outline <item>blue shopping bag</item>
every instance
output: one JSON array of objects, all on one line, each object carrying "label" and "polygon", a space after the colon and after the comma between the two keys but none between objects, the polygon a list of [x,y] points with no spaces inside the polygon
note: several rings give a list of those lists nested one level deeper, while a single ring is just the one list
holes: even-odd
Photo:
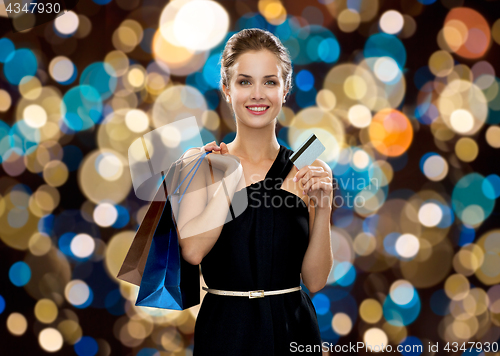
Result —
[{"label": "blue shopping bag", "polygon": [[[138,295],[135,305],[165,309],[184,310],[200,303],[200,283],[199,266],[192,265],[183,259],[178,240],[178,233],[172,209],[171,197],[168,193],[166,181],[177,182],[177,178],[168,175],[179,175],[179,164],[169,169],[167,177],[162,183],[167,199],[161,216],[153,236]],[[172,193],[176,195],[184,180],[191,177],[179,201],[180,202],[182,198],[198,169],[203,159],[209,152],[205,152],[198,159],[187,175]]]}]

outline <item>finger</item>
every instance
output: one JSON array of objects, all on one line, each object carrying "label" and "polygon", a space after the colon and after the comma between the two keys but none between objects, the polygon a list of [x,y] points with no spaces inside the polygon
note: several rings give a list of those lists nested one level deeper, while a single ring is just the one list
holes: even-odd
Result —
[{"label": "finger", "polygon": [[211,144],[207,144],[205,147],[205,150],[209,150],[220,149],[220,147],[219,147],[215,144],[209,143]]},{"label": "finger", "polygon": [[300,169],[295,175],[293,181],[295,182],[303,178],[306,173],[310,170],[315,170],[322,169],[322,167],[318,167],[314,166],[310,165],[312,166],[305,166]]},{"label": "finger", "polygon": [[322,190],[325,194],[329,195],[333,190],[333,189],[332,185],[327,182],[321,180],[317,182],[316,182],[311,186],[309,190],[311,191],[316,190]]},{"label": "finger", "polygon": [[318,189],[321,189],[325,191],[333,190],[333,188],[330,182],[330,178],[328,177],[318,178],[320,177],[316,177],[306,182],[308,183],[304,186],[304,190],[307,192]]},{"label": "finger", "polygon": [[303,191],[307,192],[311,189],[309,188],[320,178],[312,178],[308,180],[307,180],[302,189],[303,189]]},{"label": "finger", "polygon": [[222,141],[220,145],[221,149],[221,154],[228,154],[229,152],[227,145],[223,142]]},{"label": "finger", "polygon": [[329,174],[321,167],[314,167],[317,169],[313,169],[309,170],[301,180],[304,184],[311,178],[314,177],[321,177],[319,178],[329,177]]},{"label": "finger", "polygon": [[308,171],[309,167],[310,166],[305,166],[303,167],[297,171],[293,179],[294,183],[295,182],[301,179],[305,174]]},{"label": "finger", "polygon": [[304,177],[300,180],[303,186],[305,186],[313,177],[317,177],[321,178],[323,175],[322,168],[320,167],[316,167],[321,169],[312,169],[307,172]]},{"label": "finger", "polygon": [[221,148],[217,145],[215,141],[211,142],[209,144],[205,145],[205,150],[208,151],[219,151]]},{"label": "finger", "polygon": [[304,176],[301,180],[302,183],[305,184],[313,177],[316,176],[317,171],[311,169],[307,171]]}]

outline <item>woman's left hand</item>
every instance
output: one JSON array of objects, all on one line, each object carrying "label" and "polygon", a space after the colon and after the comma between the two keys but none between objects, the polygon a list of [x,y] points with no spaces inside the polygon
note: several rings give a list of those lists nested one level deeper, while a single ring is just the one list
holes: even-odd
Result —
[{"label": "woman's left hand", "polygon": [[308,194],[309,198],[313,200],[315,209],[322,209],[331,208],[331,197],[333,189],[331,174],[322,167],[310,165],[304,167],[297,171],[293,180],[295,182],[299,181],[304,194]]}]

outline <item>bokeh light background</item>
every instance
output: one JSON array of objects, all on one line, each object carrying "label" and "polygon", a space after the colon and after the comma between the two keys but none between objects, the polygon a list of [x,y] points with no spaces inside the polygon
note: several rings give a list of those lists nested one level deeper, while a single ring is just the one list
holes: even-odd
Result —
[{"label": "bokeh light background", "polygon": [[227,39],[240,29],[258,27],[276,33],[289,50],[294,64],[293,91],[278,118],[277,135],[281,144],[294,149],[314,131],[327,148],[321,158],[330,165],[337,180],[331,235],[335,262],[326,287],[311,297],[316,309],[323,340],[339,346],[360,341],[373,345],[425,345],[440,342],[440,354],[467,354],[442,350],[446,342],[497,342],[500,337],[500,234],[498,199],[500,195],[500,66],[500,1],[474,0],[393,0],[229,1],[81,0],[75,9],[52,22],[18,33],[10,32],[5,10],[0,4],[0,152],[0,328],[2,355],[173,355],[192,355],[194,326],[199,306],[181,312],[134,307],[138,288],[114,278],[149,204],[134,197],[126,152],[133,141],[149,131],[176,120],[196,116],[205,141],[230,142],[236,134],[232,114],[218,92],[220,54]]}]

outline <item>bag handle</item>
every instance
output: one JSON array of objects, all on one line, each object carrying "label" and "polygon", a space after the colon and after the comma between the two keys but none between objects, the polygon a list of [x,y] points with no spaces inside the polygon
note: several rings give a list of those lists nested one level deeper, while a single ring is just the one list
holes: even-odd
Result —
[{"label": "bag handle", "polygon": [[[225,193],[229,208],[233,221],[235,218],[235,216],[230,199],[228,195],[227,189],[224,182],[224,179],[222,179],[223,188]],[[213,184],[215,183],[214,176],[210,159],[208,156],[207,159],[209,164],[211,177],[212,183]]]},{"label": "bag handle", "polygon": [[[173,163],[178,163],[178,162],[190,157],[197,156],[204,154],[206,152],[200,152],[196,153],[192,155],[180,158]],[[194,159],[190,162],[190,163],[194,161]]]},{"label": "bag handle", "polygon": [[[174,162],[175,163],[177,163],[187,158],[195,156],[199,156],[204,154],[207,152],[203,152],[199,153],[185,157],[181,158]],[[178,171],[181,171],[190,165],[195,161],[196,161],[196,158],[193,159],[183,167]]]},{"label": "bag handle", "polygon": [[[208,151],[204,153],[202,153],[201,157],[199,157],[194,165],[190,170],[186,176],[180,183],[176,189],[171,193],[174,195],[186,179],[187,178],[191,175],[191,177],[186,187],[179,200],[179,204],[180,203],[191,182],[197,171],[204,157],[210,153],[212,153]],[[192,175],[191,174],[191,173],[196,166],[196,169]]]},{"label": "bag handle", "polygon": [[[172,164],[167,173],[167,176],[171,168],[178,163],[190,157],[203,155],[206,152],[200,152],[189,156],[180,158],[172,163]],[[164,184],[164,188],[166,195],[167,200],[168,198],[168,194],[164,180],[165,180],[165,175],[163,171],[162,172],[162,180]],[[196,161],[196,157],[188,163],[183,167],[179,169],[179,173],[181,171],[190,165],[195,161]],[[187,178],[191,172],[198,162],[199,161],[197,161],[190,171],[186,177]],[[176,190],[182,185],[182,181],[177,188],[176,188],[172,194],[175,194]],[[189,185],[189,183],[185,190],[184,193],[186,191]],[[194,175],[197,172],[195,171]]]},{"label": "bag handle", "polygon": [[[177,191],[196,166],[196,169],[192,175],[187,185],[178,202],[180,203],[192,180],[194,176],[198,170],[202,162],[202,160],[212,152],[208,151],[200,154],[198,153],[184,158],[201,155],[185,177],[174,191],[173,194]],[[222,178],[222,183],[226,198],[233,221],[235,218],[235,216],[226,186]],[[209,156],[207,158],[209,165],[212,183],[213,185],[215,182],[212,166]],[[196,159],[194,159],[187,165],[190,165]],[[186,167],[182,167],[182,169]]]}]

